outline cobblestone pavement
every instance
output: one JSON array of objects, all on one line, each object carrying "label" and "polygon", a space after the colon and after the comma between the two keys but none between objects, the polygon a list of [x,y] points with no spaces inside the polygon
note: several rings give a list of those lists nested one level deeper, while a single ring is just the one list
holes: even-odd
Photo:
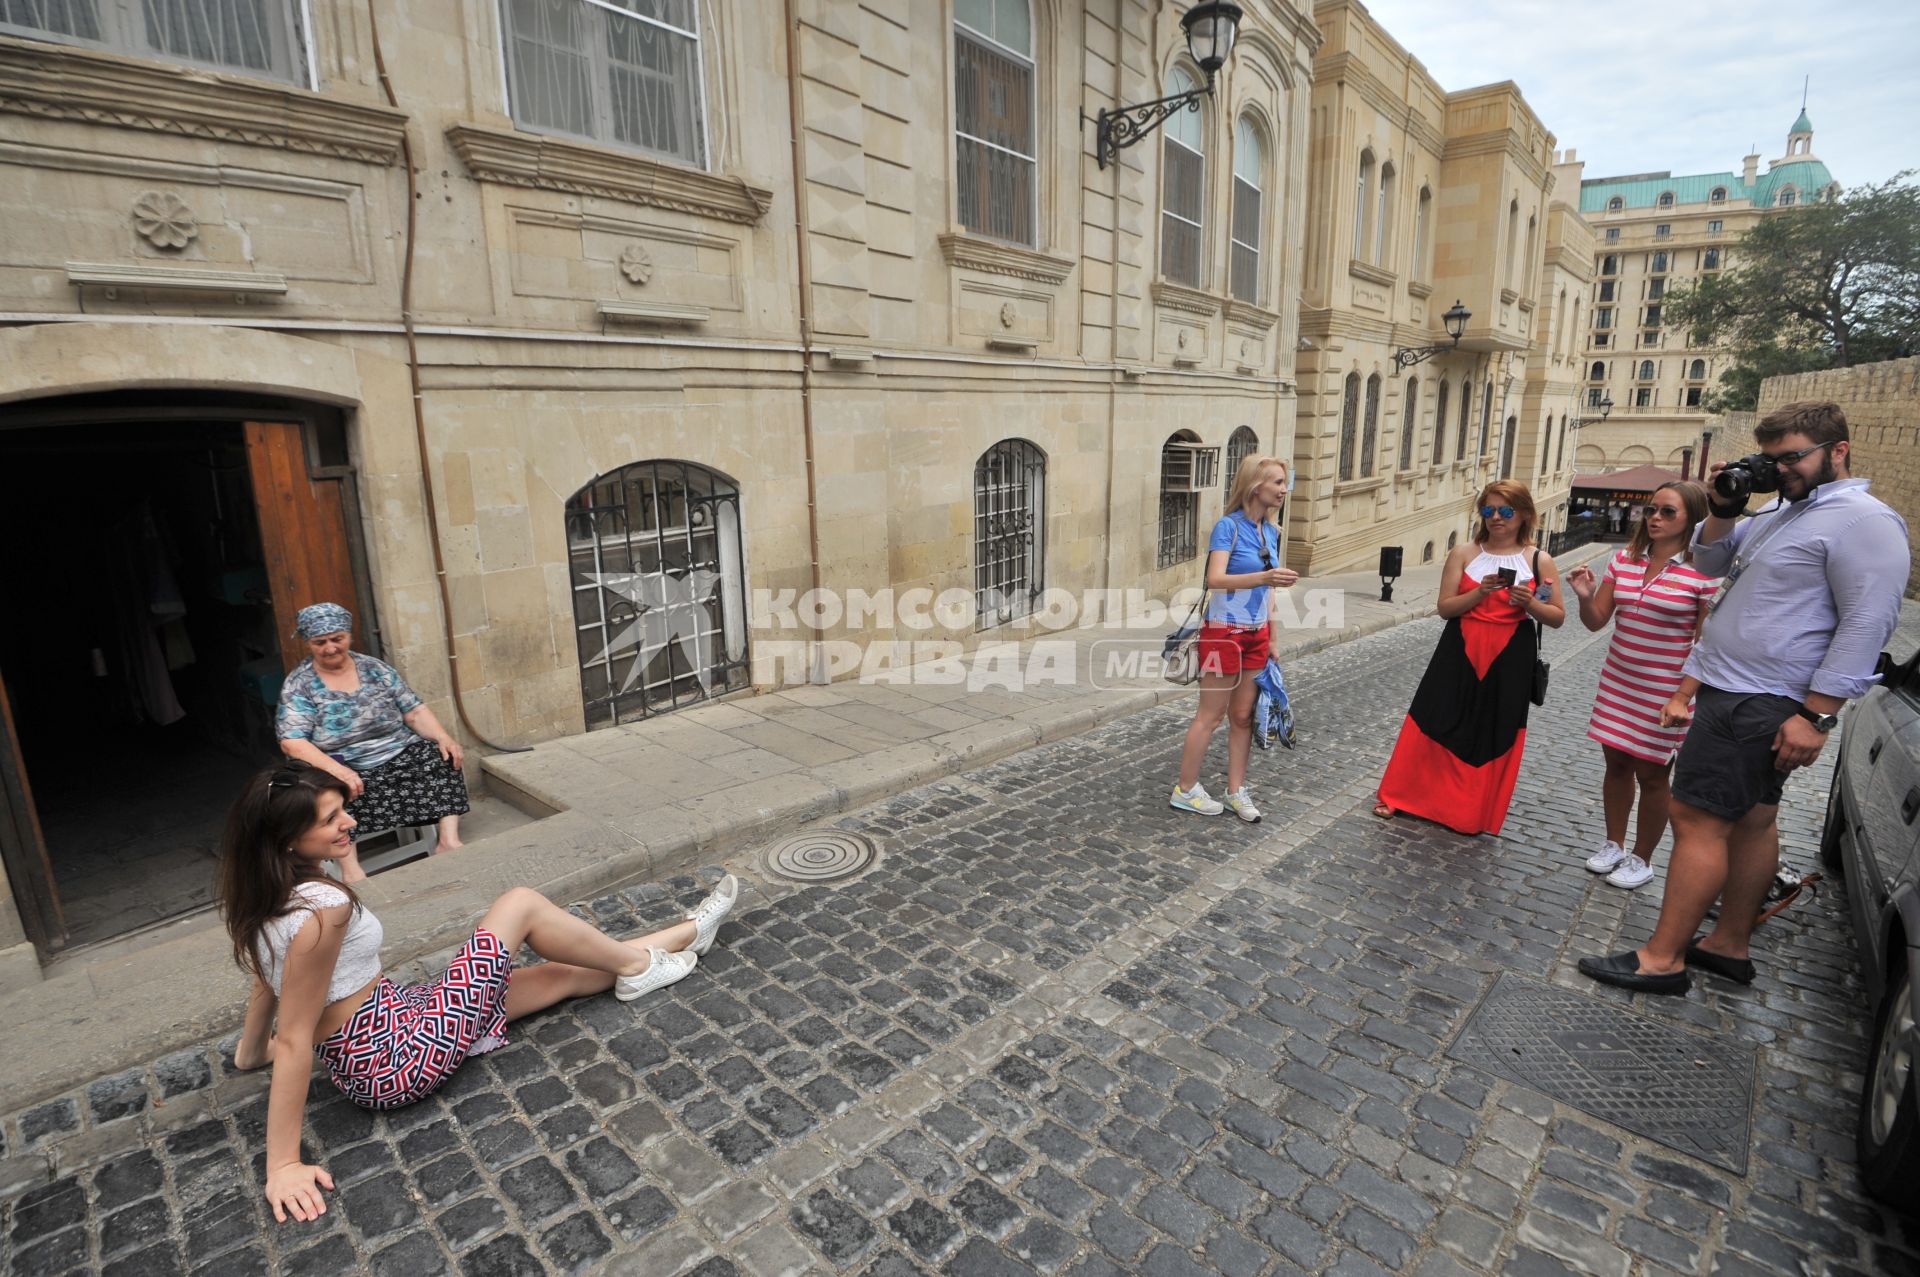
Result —
[{"label": "cobblestone pavement", "polygon": [[[578,1001],[518,1025],[511,1047],[466,1065],[437,1097],[383,1117],[360,1112],[316,1081],[307,1148],[340,1185],[321,1222],[275,1226],[260,1199],[264,1079],[229,1073],[226,1044],[170,1056],[4,1120],[0,1252],[12,1274],[464,1273],[941,1274],[1453,1274],[1920,1274],[1920,1228],[1861,1198],[1850,1159],[1865,1015],[1837,890],[1766,926],[1752,988],[1705,978],[1685,1000],[1620,999],[1575,975],[1573,960],[1640,940],[1656,917],[1659,887],[1620,893],[1579,868],[1598,821],[1597,750],[1581,736],[1602,647],[1584,635],[1557,634],[1553,703],[1537,714],[1514,812],[1502,839],[1464,839],[1412,820],[1375,821],[1365,804],[1439,625],[1427,621],[1315,655],[1293,669],[1302,747],[1254,759],[1264,825],[1178,816],[1164,804],[1186,715],[1159,709],[886,802],[839,822],[881,840],[886,854],[873,873],[839,888],[761,889],[692,979],[637,1004]],[[1515,972],[1759,1050],[1749,1172],[1725,1173],[1447,1058],[1446,1047],[1499,973]],[[665,922],[701,891],[692,877],[596,899],[584,908],[613,929]],[[1825,771],[1790,788],[1789,853],[1811,856]]]}]

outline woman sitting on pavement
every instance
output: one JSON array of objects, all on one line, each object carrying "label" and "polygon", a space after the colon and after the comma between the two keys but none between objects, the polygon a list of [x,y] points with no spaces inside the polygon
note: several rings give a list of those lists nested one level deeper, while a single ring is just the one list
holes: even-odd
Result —
[{"label": "woman sitting on pavement", "polygon": [[[1579,600],[1580,620],[1590,632],[1614,623],[1587,734],[1602,745],[1606,767],[1602,793],[1607,840],[1585,863],[1588,871],[1606,874],[1610,885],[1633,890],[1653,878],[1652,860],[1669,818],[1669,773],[1686,728],[1662,726],[1662,709],[1681,682],[1681,672],[1718,582],[1682,561],[1696,526],[1707,516],[1707,490],[1699,483],[1679,480],[1655,491],[1625,550],[1616,553],[1599,580],[1585,564],[1568,571],[1567,584]],[[1624,850],[1628,817],[1638,784],[1639,810],[1632,852]]]},{"label": "woman sitting on pavement", "polygon": [[[347,785],[331,773],[292,760],[255,775],[230,813],[224,843],[219,896],[237,964],[255,977],[233,1063],[242,1070],[273,1064],[266,1125],[266,1195],[278,1221],[315,1219],[326,1211],[322,1189],[334,1187],[326,1170],[299,1160],[303,1112],[314,1053],[324,1062],[335,1085],[359,1106],[384,1110],[419,1100],[439,1087],[465,1058],[504,1046],[507,1023],[567,999],[611,990],[624,1001],[677,982],[692,971],[738,898],[738,881],[729,874],[686,920],[635,940],[618,942],[529,888],[513,888],[494,901],[442,977],[400,989],[381,973],[381,924],[346,888],[331,881],[323,865],[350,855],[355,821],[347,810]],[[516,971],[512,956],[524,943],[547,962]]]},{"label": "woman sitting on pavement", "polygon": [[[390,664],[350,650],[353,619],[348,610],[334,603],[319,603],[299,610],[295,629],[312,653],[284,679],[276,712],[275,731],[283,754],[332,774],[348,788],[350,815],[370,832],[429,825],[438,826],[437,852],[460,849],[459,816],[470,811],[462,747]],[[366,877],[351,849],[342,864],[343,880],[351,884]]]},{"label": "woman sitting on pavement", "polygon": [[[1287,463],[1272,456],[1251,456],[1241,462],[1226,502],[1226,514],[1212,530],[1204,575],[1209,596],[1206,615],[1195,645],[1201,668],[1201,691],[1196,715],[1186,734],[1181,770],[1169,802],[1173,809],[1215,816],[1230,806],[1243,822],[1257,823],[1262,817],[1247,792],[1245,780],[1252,739],[1253,708],[1258,689],[1254,678],[1267,664],[1271,638],[1272,588],[1292,586],[1299,573],[1279,565],[1279,535],[1276,520],[1289,488]],[[1198,780],[1208,745],[1223,717],[1230,721],[1225,804],[1209,795]]]},{"label": "woman sitting on pavement", "polygon": [[1450,551],[1443,567],[1436,612],[1448,621],[1414,697],[1377,793],[1374,814],[1387,819],[1402,810],[1467,834],[1498,833],[1504,823],[1524,751],[1537,646],[1534,620],[1558,628],[1566,615],[1553,590],[1558,575],[1552,558],[1532,544],[1538,514],[1526,486],[1513,480],[1488,484],[1475,503],[1480,523],[1469,542]]}]

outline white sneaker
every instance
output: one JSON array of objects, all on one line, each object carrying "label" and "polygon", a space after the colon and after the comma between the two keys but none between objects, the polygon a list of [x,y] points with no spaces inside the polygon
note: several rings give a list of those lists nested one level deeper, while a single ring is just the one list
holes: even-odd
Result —
[{"label": "white sneaker", "polygon": [[713,945],[719,927],[738,900],[739,883],[734,874],[726,874],[713,891],[687,918],[696,924],[696,938],[688,948],[696,955],[705,955]]},{"label": "white sneaker", "polygon": [[1605,842],[1601,850],[1590,857],[1585,862],[1586,869],[1596,874],[1607,874],[1616,868],[1627,855],[1624,849],[1618,844],[1610,840]]},{"label": "white sneaker", "polygon": [[1245,823],[1259,823],[1262,818],[1260,812],[1251,799],[1244,784],[1240,789],[1228,791],[1224,801],[1225,806],[1230,809]]},{"label": "white sneaker", "polygon": [[1176,783],[1170,798],[1170,805],[1173,809],[1211,816],[1221,814],[1225,809],[1222,803],[1211,798],[1201,784],[1197,782],[1190,790],[1182,790]]},{"label": "white sneaker", "polygon": [[653,991],[678,982],[693,971],[699,959],[690,951],[669,952],[656,948],[649,948],[650,964],[646,970],[636,975],[617,977],[613,992],[618,1001],[631,1001]]},{"label": "white sneaker", "polygon": [[1630,890],[1645,884],[1653,877],[1653,871],[1649,865],[1635,854],[1627,853],[1618,866],[1604,880],[1611,885]]}]

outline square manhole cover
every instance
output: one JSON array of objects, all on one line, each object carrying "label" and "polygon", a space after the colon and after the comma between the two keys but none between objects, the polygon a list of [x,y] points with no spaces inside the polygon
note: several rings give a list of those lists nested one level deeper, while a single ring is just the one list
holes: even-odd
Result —
[{"label": "square manhole cover", "polygon": [[1644,1016],[1507,973],[1498,979],[1447,1052],[1449,1057],[1526,1086],[1595,1117],[1709,1163],[1745,1175],[1748,1157],[1755,1050],[1668,1026]]}]

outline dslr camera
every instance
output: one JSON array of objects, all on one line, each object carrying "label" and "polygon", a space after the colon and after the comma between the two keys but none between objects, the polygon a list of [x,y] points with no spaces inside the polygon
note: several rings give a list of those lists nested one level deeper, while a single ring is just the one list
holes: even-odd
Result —
[{"label": "dslr camera", "polygon": [[1764,454],[1756,453],[1728,463],[1712,477],[1711,482],[1716,500],[1725,505],[1744,504],[1752,493],[1771,493],[1779,490],[1779,475],[1777,465]]}]

